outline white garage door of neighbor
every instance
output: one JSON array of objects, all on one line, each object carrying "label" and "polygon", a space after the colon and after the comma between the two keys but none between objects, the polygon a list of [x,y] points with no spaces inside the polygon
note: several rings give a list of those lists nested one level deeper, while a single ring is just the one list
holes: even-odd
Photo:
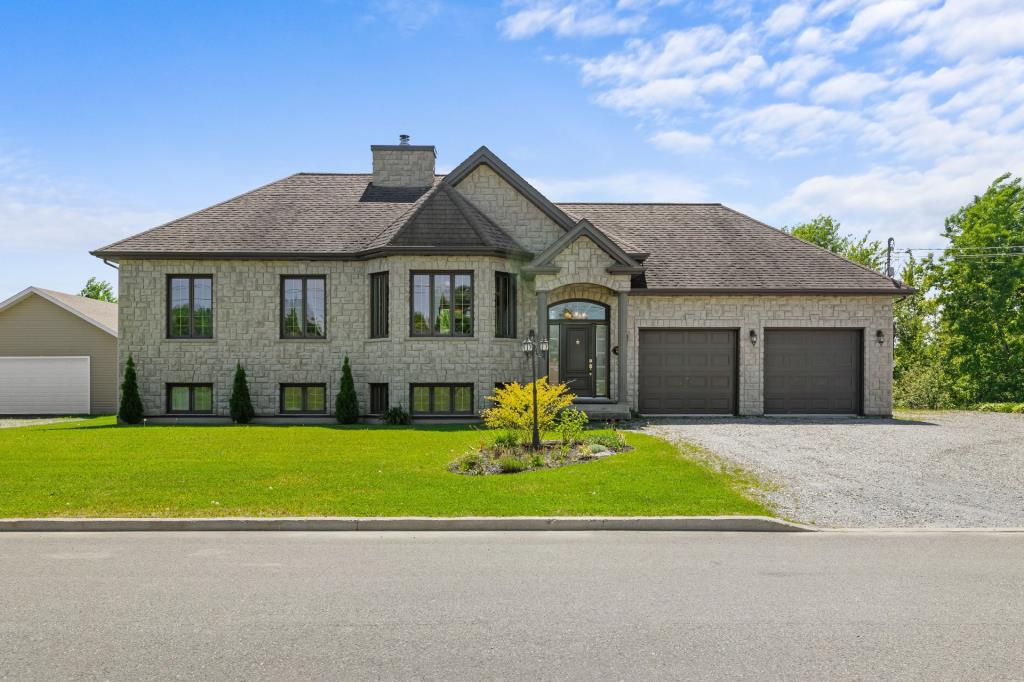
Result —
[{"label": "white garage door of neighbor", "polygon": [[0,357],[0,415],[71,414],[87,414],[90,410],[90,358],[86,356],[76,357]]}]

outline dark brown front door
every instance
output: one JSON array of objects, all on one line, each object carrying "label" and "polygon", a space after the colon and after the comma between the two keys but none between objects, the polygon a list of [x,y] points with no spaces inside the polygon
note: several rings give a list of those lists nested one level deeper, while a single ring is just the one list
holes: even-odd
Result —
[{"label": "dark brown front door", "polygon": [[580,397],[590,397],[594,396],[595,330],[594,325],[561,324],[560,348],[561,352],[560,365],[562,381],[568,386],[570,391]]}]

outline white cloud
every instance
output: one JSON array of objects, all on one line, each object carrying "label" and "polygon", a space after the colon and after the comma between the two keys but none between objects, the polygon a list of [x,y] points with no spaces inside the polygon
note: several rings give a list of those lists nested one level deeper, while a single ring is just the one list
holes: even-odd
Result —
[{"label": "white cloud", "polygon": [[715,131],[724,143],[744,146],[757,156],[776,156],[780,157],[804,155],[835,144],[835,132],[840,131],[848,133],[862,130],[866,124],[857,114],[821,106],[790,103],[779,103],[765,106],[736,114],[728,118],[716,127]]},{"label": "white cloud", "polygon": [[785,198],[764,210],[769,217],[782,223],[795,221],[824,212],[840,217],[846,229],[859,233],[870,230],[876,238],[897,237],[897,248],[931,247],[937,245],[945,217],[951,214],[1011,167],[1024,168],[1024,151],[1015,151],[1011,156],[987,157],[972,159],[951,159],[925,169],[879,166],[859,174],[815,176],[801,182]]},{"label": "white cloud", "polygon": [[811,97],[816,103],[859,102],[865,97],[887,87],[888,81],[878,74],[863,72],[848,72],[822,82],[811,92]]},{"label": "white cloud", "polygon": [[136,210],[113,197],[100,196],[94,189],[77,186],[73,183],[59,182],[34,169],[21,157],[9,155],[0,157],[0,229],[5,249],[15,252],[32,252],[44,248],[48,250],[77,251],[95,249],[129,235],[165,222],[174,216],[164,213]]},{"label": "white cloud", "polygon": [[665,150],[680,154],[689,154],[694,152],[705,151],[711,148],[714,144],[712,136],[696,134],[681,130],[670,130],[654,134],[649,138],[652,143]]},{"label": "white cloud", "polygon": [[527,0],[515,4],[522,8],[503,19],[500,24],[505,36],[511,39],[525,39],[547,30],[564,37],[581,36],[599,36],[634,33],[647,20],[644,14],[619,15],[617,9],[597,0],[582,0],[575,2],[567,2],[563,0]]},{"label": "white cloud", "polygon": [[[789,162],[787,169],[804,174],[765,211],[793,213],[785,219],[801,219],[824,210],[876,232],[938,235],[944,217],[1003,172],[1024,173],[1024,4],[1019,0],[790,0],[765,9],[741,0],[719,0],[706,15],[714,22],[687,26],[678,20],[698,15],[700,3],[690,3],[686,13],[656,15],[653,0],[624,0],[618,9],[645,13],[650,18],[642,28],[665,25],[663,32],[638,33],[617,48],[577,58],[583,85],[594,90],[596,103],[640,118],[642,131],[653,121],[658,127],[644,135],[652,146],[687,157],[715,147],[721,159],[735,159],[753,179],[753,187],[778,186],[776,176],[758,178],[757,167],[800,155],[803,168]],[[596,185],[616,195],[616,187]]]},{"label": "white cloud", "polygon": [[789,34],[801,25],[807,13],[807,6],[803,3],[787,3],[776,8],[765,22],[764,27],[769,35],[776,35]]},{"label": "white cloud", "polygon": [[626,173],[597,177],[569,179],[548,179],[530,178],[529,182],[546,196],[557,202],[587,201],[682,202],[706,200],[708,188],[686,176],[643,172],[645,173]]}]

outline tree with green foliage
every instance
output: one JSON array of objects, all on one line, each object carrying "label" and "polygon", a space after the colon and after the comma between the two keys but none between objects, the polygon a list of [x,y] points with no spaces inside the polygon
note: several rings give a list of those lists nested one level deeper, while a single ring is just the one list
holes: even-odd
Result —
[{"label": "tree with green foliage", "polygon": [[139,424],[143,418],[143,407],[138,387],[135,366],[132,356],[130,354],[125,369],[124,378],[121,388],[120,404],[117,418],[122,422],[132,424]]},{"label": "tree with green foliage", "polygon": [[902,407],[936,409],[953,407],[953,398],[950,391],[950,380],[940,353],[936,329],[937,312],[934,298],[928,298],[929,283],[928,278],[933,264],[930,256],[922,262],[911,256],[900,272],[901,281],[916,289],[915,293],[895,302],[893,307],[894,325],[894,402]]},{"label": "tree with green foliage", "polygon": [[821,247],[871,269],[881,271],[885,261],[886,250],[880,241],[870,239],[870,231],[859,239],[851,235],[844,235],[840,232],[841,224],[830,215],[822,214],[807,222],[781,228],[784,232]]},{"label": "tree with green foliage", "polygon": [[86,284],[80,292],[79,295],[84,297],[114,303],[118,301],[114,294],[112,285],[108,282],[103,280],[99,280],[95,277],[89,277]]},{"label": "tree with green foliage", "polygon": [[1007,248],[1024,246],[1024,190],[1021,179],[1005,174],[994,181],[986,191],[946,219],[944,235],[951,245],[933,268],[930,281],[937,291],[935,303],[941,313],[938,329],[940,344],[939,352],[952,379],[953,398],[960,403],[1024,401],[1024,262],[1023,249]]},{"label": "tree with green foliage", "polygon": [[236,368],[232,392],[229,401],[229,413],[233,421],[240,424],[249,424],[255,415],[251,400],[245,371],[240,362],[236,362]]},{"label": "tree with green foliage", "polygon": [[335,415],[338,422],[345,424],[358,423],[359,413],[358,402],[348,356],[345,356],[342,368],[342,374],[339,391],[336,398]]}]

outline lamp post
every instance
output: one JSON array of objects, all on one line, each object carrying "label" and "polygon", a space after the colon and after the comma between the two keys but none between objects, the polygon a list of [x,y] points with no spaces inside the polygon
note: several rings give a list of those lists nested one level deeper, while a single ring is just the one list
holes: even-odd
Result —
[{"label": "lamp post", "polygon": [[525,355],[531,360],[532,374],[533,420],[532,446],[535,450],[540,448],[540,438],[538,422],[537,387],[537,353],[547,354],[549,347],[549,343],[547,337],[536,341],[534,330],[530,330],[528,337],[522,341],[522,349]]}]

